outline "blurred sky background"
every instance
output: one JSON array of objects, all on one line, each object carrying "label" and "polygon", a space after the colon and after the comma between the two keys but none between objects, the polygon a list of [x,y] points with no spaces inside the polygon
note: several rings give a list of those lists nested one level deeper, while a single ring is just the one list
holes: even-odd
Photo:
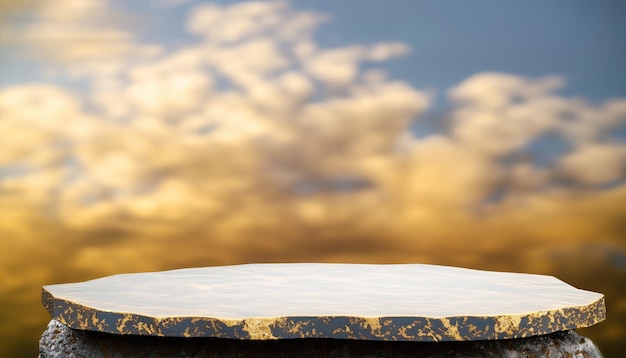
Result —
[{"label": "blurred sky background", "polygon": [[32,1],[0,0],[0,319],[0,356],[36,355],[38,339],[49,318],[39,302],[41,285],[84,280],[117,273],[252,262],[413,262],[554,275],[578,287],[606,294],[609,320],[580,332],[592,338],[609,358],[626,352],[626,44],[626,1],[556,1],[536,2],[410,0],[372,1],[295,0],[291,1],[79,0]]}]

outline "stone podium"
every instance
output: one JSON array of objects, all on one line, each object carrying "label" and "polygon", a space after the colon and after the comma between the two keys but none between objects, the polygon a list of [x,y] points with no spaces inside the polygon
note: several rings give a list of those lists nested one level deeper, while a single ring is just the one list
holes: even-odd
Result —
[{"label": "stone podium", "polygon": [[42,301],[52,319],[40,342],[40,357],[83,356],[88,357],[143,356],[176,357],[281,356],[330,357],[371,356],[433,357],[442,356],[526,356],[533,351],[542,356],[561,356],[579,354],[591,357],[602,356],[591,341],[577,334],[572,330],[593,325],[605,319],[604,298],[602,294],[577,289],[553,277],[537,275],[483,271],[443,266],[416,264],[373,265],[352,264],[251,264],[242,265],[185,269],[161,272],[116,275],[80,283],[43,286]]}]

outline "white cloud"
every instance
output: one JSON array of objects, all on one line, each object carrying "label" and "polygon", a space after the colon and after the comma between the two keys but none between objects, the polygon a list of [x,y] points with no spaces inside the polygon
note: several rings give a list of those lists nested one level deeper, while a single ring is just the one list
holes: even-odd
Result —
[{"label": "white cloud", "polygon": [[66,150],[61,141],[70,137],[68,129],[78,122],[82,115],[79,109],[79,103],[71,94],[56,87],[48,85],[24,85],[11,87],[0,91],[0,142],[2,146],[0,153],[0,163],[5,164],[24,163],[38,165],[44,165],[55,164],[64,155]]},{"label": "white cloud", "polygon": [[245,88],[249,88],[256,85],[270,75],[280,70],[287,69],[290,64],[289,59],[285,56],[276,42],[269,39],[256,39],[245,42],[239,45],[226,47],[212,46],[208,46],[202,49],[204,55],[208,64],[231,82]]},{"label": "white cloud", "polygon": [[151,57],[161,51],[160,47],[153,45],[143,45],[138,43],[131,31],[125,28],[130,26],[122,20],[124,16],[121,11],[117,10],[106,0],[61,0],[53,2],[43,1],[35,2],[28,15],[23,22],[9,26],[7,38],[12,42],[42,56],[48,61],[52,60],[64,65],[72,65],[78,67],[72,70],[79,72],[90,67],[102,68],[112,61],[118,61],[122,58],[140,58]]},{"label": "white cloud", "polygon": [[622,125],[626,124],[626,100],[622,99],[617,99],[609,100],[598,106],[594,106],[581,99],[576,99],[568,102],[566,107],[562,111],[563,118],[559,130],[567,140],[576,146],[593,143],[601,139],[608,132]]},{"label": "white cloud", "polygon": [[299,12],[291,12],[282,19],[280,27],[277,30],[277,37],[282,40],[289,43],[296,43],[306,41],[312,38],[314,32],[320,24],[328,20],[328,16],[323,14],[307,11],[301,11]]},{"label": "white cloud", "polygon": [[[599,105],[593,105],[582,99],[558,96],[554,91],[563,83],[558,78],[528,79],[519,76],[488,73],[473,76],[451,90],[449,94],[456,107],[453,113],[452,135],[469,148],[485,155],[497,157],[522,151],[526,145],[550,132],[562,137],[574,148],[572,152],[557,159],[558,165],[540,170],[531,167],[518,165],[511,169],[510,188],[524,192],[539,190],[557,176],[563,175],[585,185],[595,185],[607,183],[624,177],[625,154],[623,146],[605,141],[606,133],[624,123],[626,115],[624,99],[611,100]],[[527,179],[521,179],[523,172]]]},{"label": "white cloud", "polygon": [[607,127],[611,128],[616,127],[620,125],[626,124],[626,99],[613,99],[605,102],[602,107],[606,113],[606,117],[599,118],[603,123]]},{"label": "white cloud", "polygon": [[143,68],[136,71],[144,73],[135,77],[125,92],[126,98],[141,112],[155,115],[180,117],[189,111],[200,108],[204,104],[212,86],[212,80],[211,75],[198,69],[186,69],[177,67],[163,68]]},{"label": "white cloud", "polygon": [[425,94],[417,91],[403,83],[391,83],[383,84],[359,88],[355,87],[351,96],[319,103],[314,103],[306,107],[302,115],[302,120],[300,124],[303,128],[303,134],[314,138],[316,143],[333,143],[326,149],[344,154],[350,153],[371,154],[393,147],[393,145],[406,130],[412,118],[423,112],[429,104],[429,97]]},{"label": "white cloud", "polygon": [[359,65],[363,60],[376,61],[384,61],[394,57],[404,55],[408,53],[408,47],[401,43],[381,43],[370,47],[358,46],[353,46],[329,50],[312,51],[312,49],[306,48],[298,50],[304,58],[304,66],[309,73],[333,87],[344,87],[352,83],[356,78],[359,71]]},{"label": "white cloud", "polygon": [[198,6],[191,13],[186,27],[191,33],[201,35],[210,42],[217,43],[231,43],[249,39],[260,36],[269,36],[286,41],[296,41],[310,37],[313,31],[327,16],[308,11],[294,11],[286,1],[249,1],[223,6],[212,4],[206,4]]},{"label": "white cloud", "polygon": [[251,101],[255,103],[260,108],[265,108],[273,111],[277,114],[290,112],[292,113],[306,103],[313,93],[315,89],[311,80],[302,74],[296,71],[287,71],[270,82],[257,81],[252,83],[248,90],[248,94]]},{"label": "white cloud", "polygon": [[232,5],[224,7],[213,4],[205,4],[195,8],[191,13],[187,25],[189,31],[193,33],[202,35],[211,40],[218,42],[233,42],[241,40],[252,35],[256,35],[280,24],[281,16],[279,15],[287,9],[287,2],[264,2],[252,1]]},{"label": "white cloud", "polygon": [[552,93],[563,83],[559,78],[551,77],[540,79],[528,79],[518,76],[493,73],[476,74],[448,92],[454,105],[452,135],[475,149],[487,155],[500,156],[522,148],[532,140],[544,134],[562,127],[564,112],[572,102]]},{"label": "white cloud", "polygon": [[188,111],[197,107],[204,101],[211,90],[213,79],[211,74],[203,68],[204,59],[200,51],[193,49],[184,49],[161,59],[143,63],[136,64],[132,66],[126,65],[121,74],[119,70],[98,73],[92,84],[92,96],[95,103],[109,116],[116,118],[122,118],[130,116],[139,111],[148,113],[152,115],[162,115],[167,116],[177,111]]},{"label": "white cloud", "polygon": [[562,158],[560,162],[560,169],[562,173],[581,183],[586,184],[595,185],[608,183],[612,181],[624,178],[626,167],[626,145],[620,144],[597,143],[582,146],[573,152]]},{"label": "white cloud", "polygon": [[499,108],[509,106],[516,102],[523,102],[542,97],[551,93],[563,85],[563,80],[558,77],[549,77],[538,79],[527,79],[523,77],[509,74],[487,72],[474,75],[464,81],[449,91],[449,96],[454,102],[473,107],[492,108]]},{"label": "white cloud", "polygon": [[406,44],[399,42],[390,42],[388,43],[380,43],[373,46],[366,50],[367,55],[366,56],[369,60],[378,62],[382,61],[386,61],[390,59],[395,57],[407,55],[409,52],[409,48]]}]

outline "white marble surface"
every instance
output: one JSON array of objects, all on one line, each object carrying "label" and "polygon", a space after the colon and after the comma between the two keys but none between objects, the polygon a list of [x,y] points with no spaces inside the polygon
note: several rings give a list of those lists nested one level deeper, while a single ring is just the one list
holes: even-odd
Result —
[{"label": "white marble surface", "polygon": [[103,311],[135,314],[156,317],[209,317],[237,320],[247,318],[319,316],[390,317],[433,317],[517,315],[588,305],[602,298],[602,294],[577,289],[553,277],[538,275],[482,271],[443,266],[416,264],[378,265],[348,264],[256,264],[186,269],[160,272],[116,275],[81,283],[52,285],[43,287],[58,299],[64,299]]}]

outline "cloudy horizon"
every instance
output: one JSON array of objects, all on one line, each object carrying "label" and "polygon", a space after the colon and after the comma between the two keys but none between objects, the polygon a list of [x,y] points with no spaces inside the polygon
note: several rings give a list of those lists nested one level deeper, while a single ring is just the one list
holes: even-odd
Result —
[{"label": "cloudy horizon", "polygon": [[[163,0],[143,9],[106,0],[64,0],[15,9],[3,21],[2,52],[11,54],[4,67],[15,70],[0,82],[0,234],[3,238],[0,293],[5,307],[34,307],[41,284],[84,279],[121,272],[249,262],[421,262],[568,276],[591,282],[592,272],[578,273],[581,268],[608,270],[607,277],[623,277],[626,258],[624,217],[626,194],[626,91],[605,95],[567,92],[571,79],[561,72],[536,75],[497,70],[477,70],[448,85],[422,85],[392,66],[401,60],[419,67],[420,43],[373,37],[366,42],[321,41],[316,34],[336,20],[332,14],[287,1],[217,3]],[[0,328],[5,335],[41,328],[42,312]],[[626,293],[605,283],[609,302],[616,317],[626,315]],[[616,347],[626,328],[613,323],[596,334],[606,346]],[[162,44],[150,37],[150,28],[161,34],[160,24],[170,24],[168,14],[179,19]],[[4,316],[18,320],[8,309]]]}]

